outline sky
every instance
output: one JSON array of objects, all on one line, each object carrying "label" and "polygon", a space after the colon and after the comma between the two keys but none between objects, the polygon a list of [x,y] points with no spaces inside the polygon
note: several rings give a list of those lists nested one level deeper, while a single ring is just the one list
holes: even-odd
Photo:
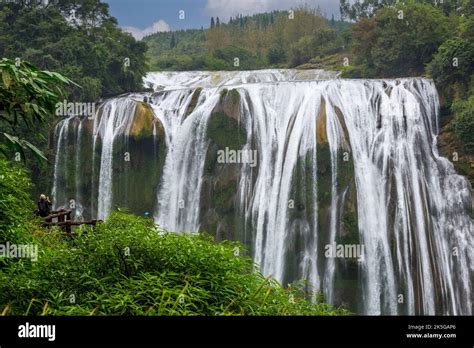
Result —
[{"label": "sky", "polygon": [[109,4],[111,14],[118,19],[119,25],[139,39],[146,35],[162,31],[209,27],[211,17],[219,17],[223,22],[227,22],[231,16],[238,14],[252,14],[266,12],[274,10],[288,10],[302,4],[306,4],[312,7],[319,7],[327,17],[331,17],[333,13],[337,19],[339,15],[339,0],[103,0]]}]

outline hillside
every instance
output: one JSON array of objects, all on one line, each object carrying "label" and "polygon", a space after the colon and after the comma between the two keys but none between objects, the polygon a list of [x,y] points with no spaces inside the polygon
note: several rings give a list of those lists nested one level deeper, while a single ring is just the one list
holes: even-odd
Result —
[{"label": "hillside", "polygon": [[[324,18],[319,11],[307,8],[298,8],[294,12],[277,11],[249,16],[236,16],[227,23],[223,23],[217,18],[211,18],[210,28],[159,33],[143,38],[149,48],[147,55],[152,70],[184,71],[189,70],[248,70],[275,67],[283,67],[288,68],[297,67],[303,64],[312,63],[312,67],[324,68],[336,66],[342,68],[343,60],[341,54],[348,45],[348,34],[349,24]],[[333,61],[328,64],[321,57],[337,55],[337,64]]]}]

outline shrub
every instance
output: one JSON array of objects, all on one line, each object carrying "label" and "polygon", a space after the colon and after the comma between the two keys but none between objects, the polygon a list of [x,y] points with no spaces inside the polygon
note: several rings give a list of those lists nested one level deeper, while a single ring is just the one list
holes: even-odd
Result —
[{"label": "shrub", "polygon": [[5,160],[0,158],[0,245],[7,242],[14,243],[20,242],[28,237],[28,232],[32,225],[30,221],[33,214],[33,208],[30,198],[29,192],[31,184],[26,172],[23,168]]},{"label": "shrub", "polygon": [[474,152],[474,96],[472,96],[466,100],[458,100],[454,102],[452,108],[455,115],[454,121],[454,125],[455,131],[464,144],[465,150],[471,153]]},{"label": "shrub", "polygon": [[444,89],[448,94],[460,94],[458,93],[453,93],[456,85],[460,85],[462,91],[467,90],[473,69],[474,57],[474,45],[467,40],[463,40],[459,38],[456,38],[445,41],[439,48],[431,63],[428,66],[428,71],[435,81],[437,85]]},{"label": "shrub", "polygon": [[[171,233],[157,229],[152,220],[115,212],[108,221],[98,226],[95,231],[88,233],[83,228],[75,239],[66,241],[55,231],[38,238],[40,246],[38,263],[18,262],[0,275],[0,306],[9,305],[13,314],[82,315],[86,314],[107,315],[325,315],[347,314],[345,310],[337,310],[325,304],[310,302],[301,285],[285,289],[275,281],[264,277],[256,271],[251,258],[236,255],[236,250],[242,249],[238,243],[226,241],[216,245],[209,235]],[[75,298],[75,303],[71,303],[71,298]]]}]

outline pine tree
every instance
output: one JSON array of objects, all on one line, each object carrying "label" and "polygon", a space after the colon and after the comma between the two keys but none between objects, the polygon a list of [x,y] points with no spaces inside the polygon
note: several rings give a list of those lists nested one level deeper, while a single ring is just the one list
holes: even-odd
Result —
[{"label": "pine tree", "polygon": [[172,49],[176,47],[176,40],[174,35],[173,33],[171,37],[170,48]]},{"label": "pine tree", "polygon": [[215,28],[215,24],[214,17],[211,17],[211,29]]},{"label": "pine tree", "polygon": [[216,19],[216,27],[219,27],[220,25],[220,20],[218,16]]}]

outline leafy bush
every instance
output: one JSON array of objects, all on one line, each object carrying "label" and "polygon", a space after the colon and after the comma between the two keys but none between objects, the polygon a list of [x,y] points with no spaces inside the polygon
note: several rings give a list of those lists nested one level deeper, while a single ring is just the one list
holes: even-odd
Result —
[{"label": "leafy bush", "polygon": [[[427,70],[435,81],[437,86],[442,90],[447,102],[448,106],[457,99],[466,98],[474,89],[469,87],[474,81],[474,45],[472,41],[474,34],[474,17],[472,16],[464,16],[456,18],[458,23],[454,37],[444,42],[439,48],[433,59],[427,67]],[[465,13],[470,8],[466,3],[461,12]]]},{"label": "leafy bush", "polygon": [[27,233],[32,226],[30,222],[33,209],[29,195],[29,191],[31,184],[25,171],[22,167],[13,164],[0,158],[0,245],[7,242],[16,243],[26,239]]},{"label": "leafy bush", "polygon": [[474,153],[474,94],[469,99],[465,100],[458,100],[453,104],[452,108],[455,115],[454,122],[454,127],[456,133],[464,144],[465,150],[471,153]]},{"label": "leafy bush", "polygon": [[352,34],[353,44],[352,48],[356,58],[356,64],[365,65],[367,77],[390,77],[413,76],[421,75],[424,70],[424,66],[431,61],[433,55],[448,36],[450,32],[449,19],[440,9],[430,4],[426,4],[411,1],[404,3],[400,3],[392,7],[383,7],[376,12],[376,16],[362,19],[353,26]]},{"label": "leafy bush", "polygon": [[285,289],[275,281],[264,277],[257,272],[251,258],[235,255],[241,247],[238,243],[228,241],[217,244],[208,236],[203,234],[182,234],[165,232],[156,228],[151,220],[115,212],[108,221],[98,226],[95,231],[88,233],[83,228],[76,238],[66,241],[56,231],[36,237],[40,246],[38,262],[19,261],[0,274],[0,306],[9,305],[11,314],[94,315],[302,315],[326,315],[347,314],[345,310],[337,310],[325,304],[309,302],[301,286]]},{"label": "leafy bush", "polygon": [[36,147],[28,141],[17,136],[17,134],[11,134],[12,131],[17,133],[19,127],[24,126],[30,131],[34,125],[45,123],[55,111],[55,105],[64,94],[62,87],[72,83],[70,80],[55,72],[43,71],[26,61],[14,61],[3,57],[0,61],[0,137],[4,139],[5,145],[0,145],[0,152],[8,157],[8,153],[7,149],[15,150],[21,154],[23,159],[25,159],[24,150],[31,150],[37,157],[45,159],[43,153]]}]

